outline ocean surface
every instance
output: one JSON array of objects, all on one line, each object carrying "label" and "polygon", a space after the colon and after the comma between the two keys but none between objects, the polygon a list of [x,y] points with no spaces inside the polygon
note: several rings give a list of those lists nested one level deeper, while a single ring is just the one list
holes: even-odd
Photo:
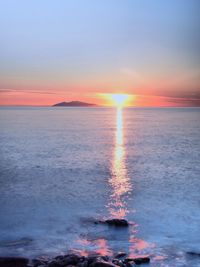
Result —
[{"label": "ocean surface", "polygon": [[[200,108],[128,108],[124,109],[106,108],[50,108],[0,107],[0,255],[13,255],[33,257],[40,255],[54,255],[71,251],[75,251],[85,255],[93,251],[104,254],[111,255],[117,251],[126,251],[130,256],[141,255],[151,255],[151,266],[188,266],[195,267],[200,266],[200,257],[186,252],[200,252]],[[122,229],[93,223],[98,220],[103,220],[109,218],[125,218],[131,222],[130,227]]]}]

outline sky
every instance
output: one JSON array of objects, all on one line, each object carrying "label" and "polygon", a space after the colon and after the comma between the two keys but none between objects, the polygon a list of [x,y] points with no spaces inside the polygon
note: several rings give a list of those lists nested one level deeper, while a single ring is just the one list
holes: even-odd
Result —
[{"label": "sky", "polygon": [[0,105],[51,105],[59,102],[77,100],[99,104],[106,104],[106,94],[123,93],[134,95],[131,105],[136,106],[200,106],[200,0],[194,0],[44,0],[1,0],[0,5]]}]

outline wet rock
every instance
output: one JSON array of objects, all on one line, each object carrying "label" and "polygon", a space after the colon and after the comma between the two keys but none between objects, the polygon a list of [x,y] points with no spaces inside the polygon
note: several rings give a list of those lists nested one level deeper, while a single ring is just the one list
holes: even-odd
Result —
[{"label": "wet rock", "polygon": [[87,260],[83,260],[85,261],[79,261],[78,265],[76,266],[81,267],[88,267],[88,265],[89,265]]},{"label": "wet rock", "polygon": [[101,259],[99,255],[97,256],[89,256],[87,259],[88,263],[88,267],[89,266],[94,262],[102,260]]},{"label": "wet rock", "polygon": [[48,263],[48,267],[61,267],[59,260],[52,260],[52,261]]},{"label": "wet rock", "polygon": [[33,259],[31,263],[33,267],[38,267],[42,265],[44,265],[45,266],[48,262],[48,260],[37,258],[35,259]]},{"label": "wet rock", "polygon": [[81,256],[80,258],[79,256],[79,262],[83,262],[87,259],[86,258],[85,256]]},{"label": "wet rock", "polygon": [[72,260],[72,259],[68,257],[67,258],[63,257],[62,258],[60,257],[56,259],[55,258],[46,265],[49,267],[64,267],[68,266],[67,267],[71,266],[72,267],[77,266],[77,264],[68,263],[73,261]]},{"label": "wet rock", "polygon": [[103,261],[104,260],[99,260],[94,262],[89,266],[92,267],[116,267],[116,265],[112,264],[114,263]]},{"label": "wet rock", "polygon": [[78,255],[74,254],[67,254],[69,255],[65,255],[62,260],[62,264],[69,265],[77,265],[77,264],[79,261],[80,257]]},{"label": "wet rock", "polygon": [[133,261],[132,264],[129,262],[127,262],[123,265],[126,267],[133,267],[133,263],[134,265],[135,267],[135,263]]},{"label": "wet rock", "polygon": [[185,252],[189,255],[194,256],[199,256],[200,258],[200,252],[188,251],[190,252]]},{"label": "wet rock", "polygon": [[29,262],[30,261],[26,258],[20,257],[0,257],[0,267],[27,267],[27,266]]},{"label": "wet rock", "polygon": [[109,262],[107,261],[109,261],[109,257],[107,256],[102,256],[101,258],[105,261]]},{"label": "wet rock", "polygon": [[113,259],[112,262],[113,264],[121,267],[124,267],[124,265],[122,261],[118,259]]},{"label": "wet rock", "polygon": [[60,267],[60,266],[57,261],[58,260],[53,260],[49,262],[47,266],[50,267]]},{"label": "wet rock", "polygon": [[65,256],[61,255],[59,255],[54,258],[56,260],[60,260],[64,259]]},{"label": "wet rock", "polygon": [[115,258],[122,258],[126,256],[127,254],[124,252],[118,252],[115,256]]},{"label": "wet rock", "polygon": [[140,265],[138,264],[149,263],[150,262],[150,258],[148,257],[143,257],[139,258],[134,258],[133,261],[135,264]]},{"label": "wet rock", "polygon": [[131,262],[135,259],[131,258],[126,258],[122,261],[125,263]]},{"label": "wet rock", "polygon": [[105,223],[112,226],[121,227],[127,227],[129,224],[127,220],[123,219],[109,219],[105,221]]}]

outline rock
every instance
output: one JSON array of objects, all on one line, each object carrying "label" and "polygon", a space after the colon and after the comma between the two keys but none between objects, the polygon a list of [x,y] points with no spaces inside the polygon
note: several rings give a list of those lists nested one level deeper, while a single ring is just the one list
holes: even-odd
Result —
[{"label": "rock", "polygon": [[200,252],[196,252],[190,251],[185,253],[189,254],[187,255],[195,256],[199,256],[200,258]]},{"label": "rock", "polygon": [[105,223],[112,226],[121,227],[126,227],[130,224],[126,221],[128,220],[122,219],[109,219],[105,221]]},{"label": "rock", "polygon": [[59,260],[54,260],[56,259],[52,260],[52,261],[48,263],[48,267],[61,267],[60,262],[59,264]]},{"label": "rock", "polygon": [[[133,267],[131,263],[130,262],[126,262],[125,266],[128,267]],[[134,265],[135,267],[135,264],[136,263],[132,262]]]},{"label": "rock", "polygon": [[86,260],[82,261],[80,261],[77,266],[80,267],[88,267],[88,261]]},{"label": "rock", "polygon": [[107,256],[101,256],[102,259],[107,262],[109,261],[109,257]]},{"label": "rock", "polygon": [[57,264],[64,265],[62,264],[69,265],[75,265],[80,261],[82,261],[86,258],[84,257],[79,257],[78,255],[74,254],[68,254],[64,255],[59,255],[54,258],[54,259],[52,260],[57,262]]},{"label": "rock", "polygon": [[118,266],[123,267],[124,265],[122,261],[118,259],[114,259],[113,258],[112,263]]},{"label": "rock", "polygon": [[127,267],[129,263],[132,262],[133,262],[138,265],[141,264],[145,263],[149,263],[150,262],[150,258],[148,257],[141,257],[137,258],[127,258],[123,261],[126,265]]},{"label": "rock", "polygon": [[85,256],[81,256],[79,259],[79,262],[83,262],[87,259],[86,258]]},{"label": "rock", "polygon": [[131,262],[135,259],[131,258],[125,258],[123,261],[124,263]]},{"label": "rock", "polygon": [[0,267],[27,267],[27,266],[29,262],[30,261],[26,258],[20,257],[0,257]]},{"label": "rock", "polygon": [[127,254],[124,252],[118,252],[115,256],[115,258],[122,258],[126,256]]},{"label": "rock", "polygon": [[138,264],[149,263],[150,262],[150,258],[148,257],[143,257],[139,258],[134,258],[133,261],[135,264],[140,265]]},{"label": "rock", "polygon": [[101,260],[99,260],[94,262],[89,266],[92,267],[115,267],[117,266],[112,263]]},{"label": "rock", "polygon": [[62,255],[59,255],[57,256],[53,259],[60,260],[64,259],[64,257],[66,256]]},{"label": "rock", "polygon": [[56,258],[58,264],[60,264],[60,266],[75,265],[77,265],[79,261],[80,257],[78,255],[74,254],[66,254],[68,255],[61,256],[58,258],[57,256],[57,260]]},{"label": "rock", "polygon": [[90,256],[87,258],[88,264],[88,266],[92,264],[92,263],[96,261],[100,261],[102,259],[98,256],[100,255],[96,256]]},{"label": "rock", "polygon": [[46,265],[48,262],[48,260],[37,258],[32,260],[32,264],[34,267],[38,267],[42,265]]}]

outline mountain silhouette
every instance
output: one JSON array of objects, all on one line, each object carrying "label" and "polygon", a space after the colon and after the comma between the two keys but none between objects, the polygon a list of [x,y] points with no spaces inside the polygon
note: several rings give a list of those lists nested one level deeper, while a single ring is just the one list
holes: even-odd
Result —
[{"label": "mountain silhouette", "polygon": [[70,102],[61,102],[53,105],[53,107],[90,107],[95,106],[97,105],[89,103],[78,101],[72,101]]}]

